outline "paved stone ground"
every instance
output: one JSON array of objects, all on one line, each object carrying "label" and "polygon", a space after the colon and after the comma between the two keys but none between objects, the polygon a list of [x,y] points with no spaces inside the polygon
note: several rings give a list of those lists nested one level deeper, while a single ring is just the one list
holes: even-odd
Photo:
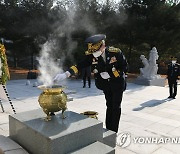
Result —
[{"label": "paved stone ground", "polygon": [[[128,83],[127,89],[124,94],[122,105],[122,113],[117,141],[120,145],[116,147],[116,153],[120,154],[180,154],[180,148],[179,143],[171,143],[172,139],[176,139],[180,134],[180,87],[178,87],[178,93],[176,99],[167,99],[168,95],[168,87],[147,86],[137,85],[132,83]],[[99,114],[98,116],[99,120],[104,122],[105,118],[105,111],[106,109],[104,96],[102,92],[96,88],[92,80],[92,88],[82,88],[82,80],[72,80],[68,79],[61,84],[67,87],[64,91],[68,93],[68,97],[73,97],[73,101],[68,102],[68,110],[80,113],[84,111],[91,110],[96,110]],[[31,85],[26,85],[26,80],[12,80],[8,82],[7,87],[17,113],[24,112],[30,110],[36,109],[40,107],[38,103],[38,97],[41,92],[42,91],[32,86],[36,80],[31,80]],[[13,113],[9,103],[4,100],[3,105],[6,113],[2,113],[0,107],[0,134],[7,136],[9,135],[8,120],[8,115]],[[124,141],[122,137],[123,132],[126,136],[128,132],[130,134],[130,138],[127,138],[127,141],[123,146],[121,141]],[[151,143],[143,143],[144,139],[148,137],[148,139],[153,138],[157,138]],[[127,145],[129,140],[131,141],[129,146],[122,148]],[[166,139],[167,143],[163,140],[161,139]]]}]

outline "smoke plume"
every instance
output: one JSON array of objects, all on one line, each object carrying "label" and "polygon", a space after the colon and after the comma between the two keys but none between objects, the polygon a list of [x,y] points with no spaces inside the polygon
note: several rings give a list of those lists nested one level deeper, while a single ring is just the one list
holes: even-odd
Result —
[{"label": "smoke plume", "polygon": [[52,56],[52,51],[54,51],[56,46],[56,41],[54,40],[51,40],[47,41],[44,45],[43,43],[39,58],[38,59],[39,63],[39,67],[40,75],[38,78],[39,82],[43,83],[44,85],[51,86],[53,83],[53,79],[56,74],[60,72],[62,72],[62,70],[59,66],[57,62],[60,62],[58,61],[56,62]]}]

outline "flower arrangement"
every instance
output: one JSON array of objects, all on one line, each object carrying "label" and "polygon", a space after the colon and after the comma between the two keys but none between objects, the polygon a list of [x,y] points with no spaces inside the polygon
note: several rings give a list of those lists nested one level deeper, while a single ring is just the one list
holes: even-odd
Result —
[{"label": "flower arrangement", "polygon": [[6,84],[7,80],[11,79],[10,78],[9,70],[7,62],[6,53],[5,54],[6,50],[3,44],[0,44],[0,60],[1,66],[0,64],[1,68],[0,67],[1,72],[0,70],[1,74],[0,75],[2,84]]}]

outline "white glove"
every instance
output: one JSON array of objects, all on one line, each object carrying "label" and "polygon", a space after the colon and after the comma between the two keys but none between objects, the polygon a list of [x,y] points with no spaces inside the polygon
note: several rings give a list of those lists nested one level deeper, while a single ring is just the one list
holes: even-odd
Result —
[{"label": "white glove", "polygon": [[103,79],[106,79],[110,78],[110,74],[109,76],[108,72],[104,72],[100,73],[100,74]]},{"label": "white glove", "polygon": [[63,80],[67,78],[71,75],[69,71],[64,72],[66,73],[60,73],[55,76],[53,80],[54,82],[58,82]]}]

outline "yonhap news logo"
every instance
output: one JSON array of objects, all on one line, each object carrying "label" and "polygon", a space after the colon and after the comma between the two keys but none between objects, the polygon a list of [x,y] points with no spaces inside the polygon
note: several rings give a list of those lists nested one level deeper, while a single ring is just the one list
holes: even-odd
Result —
[{"label": "yonhap news logo", "polygon": [[130,145],[131,141],[131,134],[128,132],[125,132],[118,134],[116,140],[116,144],[121,147],[124,148]]},{"label": "yonhap news logo", "polygon": [[165,144],[169,143],[174,144],[180,144],[180,137],[167,137],[163,136],[162,138],[162,136],[158,137],[157,136],[149,137],[145,136],[147,137],[133,137],[132,138],[131,133],[127,132],[123,132],[123,133],[118,134],[116,139],[116,143],[118,147],[119,146],[123,148],[128,147],[131,143],[136,144]]}]

